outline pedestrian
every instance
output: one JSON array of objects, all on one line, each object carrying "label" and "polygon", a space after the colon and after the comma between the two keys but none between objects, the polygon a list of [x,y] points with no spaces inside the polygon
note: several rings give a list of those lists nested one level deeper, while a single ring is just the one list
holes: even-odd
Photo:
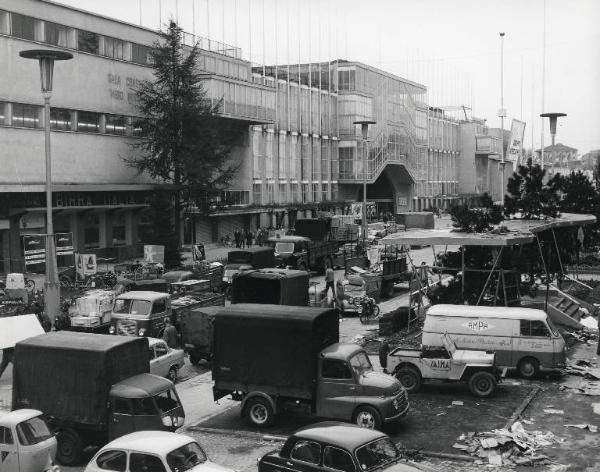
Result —
[{"label": "pedestrian", "polygon": [[324,293],[326,297],[328,294],[329,288],[331,288],[332,294],[335,299],[334,277],[334,272],[333,268],[329,266],[326,270],[325,273],[325,279],[326,285]]},{"label": "pedestrian", "polygon": [[165,320],[165,326],[162,338],[170,348],[177,348],[178,344],[178,333],[170,318],[166,316]]},{"label": "pedestrian", "polygon": [[262,228],[258,227],[257,230],[256,242],[258,246],[262,246]]},{"label": "pedestrian", "polygon": [[9,363],[13,363],[14,348],[10,347],[9,347],[2,349],[2,360],[0,364],[0,379],[2,376]]},{"label": "pedestrian", "polygon": [[234,231],[234,236],[235,244],[236,248],[240,248],[240,233],[237,229],[235,230]]},{"label": "pedestrian", "polygon": [[250,230],[246,230],[246,244],[249,249],[252,245],[252,242],[253,238],[252,233]]},{"label": "pedestrian", "polygon": [[245,243],[246,241],[245,234],[244,230],[240,230],[240,246],[241,248],[245,248]]}]

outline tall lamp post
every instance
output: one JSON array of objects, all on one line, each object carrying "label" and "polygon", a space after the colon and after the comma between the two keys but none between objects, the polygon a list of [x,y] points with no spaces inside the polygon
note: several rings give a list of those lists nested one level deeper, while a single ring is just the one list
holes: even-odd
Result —
[{"label": "tall lamp post", "polygon": [[44,296],[45,312],[53,325],[59,309],[60,293],[54,236],[52,209],[52,181],[50,135],[50,102],[53,80],[53,70],[55,61],[72,59],[73,55],[67,52],[55,50],[26,50],[19,53],[20,57],[39,60],[41,84],[41,89],[44,100],[45,153],[45,162],[46,178],[45,182],[46,198],[46,280],[44,286]]},{"label": "tall lamp post", "polygon": [[361,125],[361,129],[363,148],[363,194],[362,217],[362,230],[363,248],[366,248],[367,220],[367,156],[368,152],[367,148],[368,130],[369,125],[377,123],[375,121],[369,120],[354,121],[352,124]]},{"label": "tall lamp post", "polygon": [[[542,113],[539,117],[548,117],[550,124],[550,130],[552,142],[552,146],[555,146],[555,141],[557,121],[558,117],[563,117],[568,115],[564,113],[560,113],[553,112],[555,113]],[[554,159],[551,166],[554,168]],[[542,163],[542,169],[543,167],[543,161]],[[544,152],[542,148],[542,153]]]},{"label": "tall lamp post", "polygon": [[500,31],[501,49],[501,64],[500,71],[501,99],[501,103],[499,112],[499,116],[501,119],[501,148],[502,152],[501,155],[500,196],[501,206],[504,207],[505,181],[505,157],[504,134],[504,118],[507,114],[504,108],[504,104],[503,97],[504,99],[503,88],[503,61],[504,39],[505,33]]}]

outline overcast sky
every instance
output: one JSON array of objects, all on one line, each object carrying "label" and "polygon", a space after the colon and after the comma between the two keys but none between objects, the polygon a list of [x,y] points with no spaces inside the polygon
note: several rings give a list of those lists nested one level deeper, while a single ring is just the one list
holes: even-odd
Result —
[{"label": "overcast sky", "polygon": [[[489,127],[499,127],[500,89],[500,32],[504,32],[504,105],[508,112],[507,130],[513,117],[526,122],[525,147],[531,147],[533,130],[534,147],[539,148],[541,141],[541,112],[564,112],[569,116],[559,119],[556,141],[577,148],[581,155],[600,146],[600,0],[546,0],[546,53],[545,84],[543,88],[544,0],[185,0],[60,0],[60,2],[137,24],[156,29],[169,18],[177,19],[186,31],[241,47],[244,58],[259,64],[317,61],[339,58],[360,61],[425,85],[429,88],[429,104],[439,106],[469,106],[474,116],[486,118]],[[551,144],[546,118],[544,144]]]}]

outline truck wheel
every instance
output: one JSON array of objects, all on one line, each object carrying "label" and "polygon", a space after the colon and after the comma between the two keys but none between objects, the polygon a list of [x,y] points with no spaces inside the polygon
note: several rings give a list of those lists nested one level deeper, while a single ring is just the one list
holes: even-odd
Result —
[{"label": "truck wheel", "polygon": [[353,420],[358,426],[369,429],[380,429],[382,424],[381,417],[378,411],[374,407],[364,405],[357,408],[354,414],[354,418]]},{"label": "truck wheel", "polygon": [[396,370],[395,375],[398,380],[402,385],[407,392],[412,393],[416,392],[420,389],[422,380],[421,375],[415,368],[409,367],[402,367]]},{"label": "truck wheel", "polygon": [[253,426],[264,427],[270,426],[274,420],[274,412],[271,406],[267,400],[259,397],[256,397],[249,400],[245,406],[244,413],[245,418],[249,424]]},{"label": "truck wheel", "polygon": [[517,367],[519,373],[523,378],[528,379],[532,379],[536,377],[539,373],[539,362],[534,358],[523,358],[519,363]]},{"label": "truck wheel", "polygon": [[59,430],[57,437],[57,452],[56,457],[58,462],[65,466],[71,466],[79,464],[81,462],[84,445],[78,433],[73,430],[67,429],[65,430]]},{"label": "truck wheel", "polygon": [[492,396],[494,394],[496,387],[496,380],[494,376],[490,373],[485,371],[479,371],[481,372],[476,372],[470,377],[468,382],[469,388],[472,394],[479,397],[483,398]]},{"label": "truck wheel", "polygon": [[178,379],[178,367],[176,366],[172,366],[169,370],[167,377],[171,382],[176,383]]}]

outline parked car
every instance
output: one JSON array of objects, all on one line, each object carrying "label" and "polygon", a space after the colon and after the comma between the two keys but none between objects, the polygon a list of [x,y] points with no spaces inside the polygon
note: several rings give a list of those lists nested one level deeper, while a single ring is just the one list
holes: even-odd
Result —
[{"label": "parked car", "polygon": [[182,349],[175,349],[168,347],[165,341],[155,338],[148,338],[150,354],[150,373],[156,375],[168,378],[168,379],[175,383],[178,377],[178,372],[184,365],[184,358],[185,354]]},{"label": "parked car", "polygon": [[57,448],[56,438],[50,431],[42,416],[42,412],[34,409],[19,409],[6,414],[0,417],[0,470],[10,472],[59,472],[59,468],[54,464]]},{"label": "parked car", "polygon": [[405,460],[395,445],[387,435],[381,432],[337,422],[323,422],[300,429],[286,440],[281,450],[269,452],[259,459],[258,472],[272,472],[284,470],[288,472],[322,471],[326,472],[334,470],[346,472],[367,472],[377,470],[395,472],[408,472],[421,470],[416,465],[412,465]]},{"label": "parked car", "polygon": [[85,468],[85,472],[102,472],[106,471],[139,472],[143,471],[164,472],[234,472],[229,469],[218,465],[211,462],[202,448],[193,438],[181,434],[158,431],[143,431],[129,434],[116,439],[99,450]]}]

